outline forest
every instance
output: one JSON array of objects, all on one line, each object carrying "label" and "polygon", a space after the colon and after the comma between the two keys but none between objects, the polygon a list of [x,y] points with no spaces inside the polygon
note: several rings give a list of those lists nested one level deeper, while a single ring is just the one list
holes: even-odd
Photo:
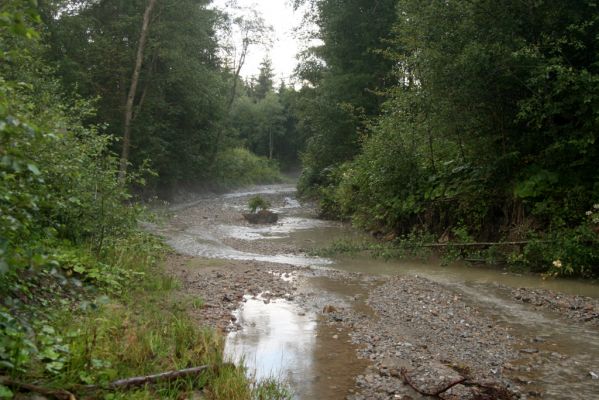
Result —
[{"label": "forest", "polygon": [[[159,266],[167,250],[162,242],[139,228],[139,221],[155,218],[144,205],[155,200],[174,200],[181,193],[228,190],[254,184],[281,182],[301,168],[298,189],[303,198],[319,202],[321,217],[347,221],[393,246],[487,243],[482,258],[499,253],[503,263],[550,277],[592,278],[599,276],[599,4],[592,0],[454,0],[293,0],[295,8],[304,10],[305,36],[312,40],[299,56],[294,81],[277,81],[270,58],[263,59],[258,75],[248,80],[239,74],[247,57],[258,46],[269,46],[269,27],[258,14],[230,15],[202,0],[2,0],[0,8],[0,398],[11,398],[25,376],[53,388],[45,395],[57,398],[86,384],[92,393],[117,378],[216,362],[205,382],[187,381],[136,394],[135,398],[174,397],[199,385],[209,387],[210,399],[266,398],[278,390],[272,381],[253,389],[242,373],[222,360],[217,334],[192,327],[175,303],[161,304],[160,297],[177,285]],[[153,344],[145,340],[161,330],[169,331]],[[244,35],[241,44],[229,40],[234,29]],[[156,312],[165,321],[166,329],[155,321]],[[134,398],[119,392],[106,398]],[[140,310],[140,298],[153,306]]]}]

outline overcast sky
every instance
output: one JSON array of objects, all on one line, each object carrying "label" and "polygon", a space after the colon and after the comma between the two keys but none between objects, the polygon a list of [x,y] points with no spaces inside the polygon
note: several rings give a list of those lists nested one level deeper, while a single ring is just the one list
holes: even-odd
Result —
[{"label": "overcast sky", "polygon": [[[297,63],[296,55],[301,47],[299,40],[295,39],[293,29],[301,25],[302,15],[301,11],[294,12],[293,8],[288,0],[237,0],[238,6],[253,8],[261,14],[268,25],[272,26],[273,30],[273,42],[271,50],[258,46],[254,46],[250,48],[248,56],[241,73],[242,77],[248,77],[257,75],[259,71],[259,67],[260,63],[266,55],[270,55],[277,82],[282,78],[288,81]],[[230,0],[214,0],[213,3],[216,7],[223,9],[227,9],[227,4]]]}]

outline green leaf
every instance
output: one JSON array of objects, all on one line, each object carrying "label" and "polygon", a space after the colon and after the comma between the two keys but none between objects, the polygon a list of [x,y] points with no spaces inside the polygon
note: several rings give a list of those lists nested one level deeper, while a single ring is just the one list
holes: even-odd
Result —
[{"label": "green leaf", "polygon": [[36,165],[30,163],[30,164],[27,165],[28,170],[33,173],[33,174],[37,176],[41,174],[41,173]]},{"label": "green leaf", "polygon": [[57,360],[60,358],[60,354],[53,349],[51,348],[47,348],[41,353],[41,357],[44,359],[52,360],[53,361]]},{"label": "green leaf", "polygon": [[0,385],[0,398],[5,399],[9,399],[13,398],[14,395],[12,391],[7,387],[3,385]]}]

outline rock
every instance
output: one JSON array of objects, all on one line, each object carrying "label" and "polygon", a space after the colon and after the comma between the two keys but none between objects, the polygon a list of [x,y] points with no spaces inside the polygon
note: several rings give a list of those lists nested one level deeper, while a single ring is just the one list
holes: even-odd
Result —
[{"label": "rock", "polygon": [[337,312],[337,310],[334,306],[330,305],[326,305],[323,309],[323,313],[326,314],[330,313]]},{"label": "rock", "polygon": [[449,389],[445,392],[440,394],[439,397],[444,400],[472,400],[478,398],[479,392],[476,388],[467,387],[463,385],[459,384]]},{"label": "rock", "polygon": [[243,216],[247,221],[253,224],[275,224],[278,220],[278,214],[271,211],[266,210],[262,210],[256,213],[244,213]]},{"label": "rock", "polygon": [[537,349],[531,348],[527,348],[525,349],[520,349],[520,352],[527,354],[532,354],[537,353],[540,351]]}]

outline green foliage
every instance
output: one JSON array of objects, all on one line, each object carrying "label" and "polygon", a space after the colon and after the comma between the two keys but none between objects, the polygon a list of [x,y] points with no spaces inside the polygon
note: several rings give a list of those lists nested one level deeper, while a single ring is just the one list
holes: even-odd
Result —
[{"label": "green foliage", "polygon": [[262,197],[258,195],[253,197],[248,201],[248,207],[250,211],[250,212],[255,213],[259,210],[268,210],[271,206],[270,202],[269,202]]},{"label": "green foliage", "polygon": [[56,251],[52,257],[55,262],[59,265],[65,276],[76,279],[84,283],[88,283],[105,290],[109,292],[118,293],[128,284],[135,282],[141,273],[126,269],[117,262],[111,263],[100,262],[94,255],[75,247],[70,249],[60,248]]},{"label": "green foliage", "polygon": [[272,378],[259,382],[254,389],[252,398],[256,400],[289,400],[293,399],[293,395],[289,388],[282,384],[279,380]]},{"label": "green foliage", "polygon": [[[337,89],[328,87],[326,81],[342,80],[346,76],[343,68],[325,68],[316,87],[305,94],[304,103],[313,105],[302,110],[298,126],[313,131],[304,160],[305,166],[301,182],[302,192],[311,191],[320,196],[326,213],[350,219],[370,231],[408,233],[415,230],[430,232],[435,239],[499,241],[528,238],[532,231],[555,242],[564,254],[537,246],[532,244],[522,256],[530,268],[555,272],[552,261],[563,260],[559,275],[595,275],[597,263],[592,246],[597,238],[582,215],[598,196],[599,176],[597,171],[599,82],[597,40],[599,17],[596,2],[538,2],[534,3],[473,1],[429,2],[410,0],[397,3],[398,12],[394,27],[382,34],[386,48],[381,52],[392,64],[393,84],[384,89],[385,101],[378,116],[365,119],[356,103],[324,102],[319,99],[337,96]],[[319,21],[325,27],[323,53],[333,56],[330,65],[359,60],[360,56],[334,52],[345,42],[334,22],[344,21],[345,9],[331,18],[328,7],[346,7],[348,2],[316,1]],[[334,106],[356,120],[351,123],[333,115]],[[345,136],[323,125],[332,120]],[[361,146],[346,139],[357,136],[363,138]],[[364,59],[377,60],[366,53]]]},{"label": "green foliage", "polygon": [[75,243],[88,242],[97,251],[101,250],[106,237],[125,234],[134,223],[136,211],[122,204],[130,198],[124,187],[115,178],[117,160],[108,150],[110,138],[99,133],[97,128],[83,126],[79,120],[90,113],[89,105],[79,99],[74,106],[59,102],[62,96],[55,82],[34,75],[28,77],[33,83],[0,81],[0,191],[3,195],[0,199],[0,245],[3,264],[13,266],[26,265],[31,258],[26,245],[48,237],[69,240]]},{"label": "green foliage", "polygon": [[380,50],[385,47],[384,42],[390,35],[390,30],[395,18],[396,0],[387,0],[375,2],[365,0],[314,0],[310,2],[312,13],[307,16],[320,29],[316,35],[322,44],[311,48],[303,54],[303,59],[298,69],[300,77],[309,84],[302,88],[296,109],[300,134],[307,139],[307,146],[302,158],[304,169],[300,183],[301,192],[313,186],[329,186],[329,171],[359,153],[361,136],[365,131],[367,119],[378,114],[381,101],[376,92],[385,86],[385,80],[391,70],[392,63],[381,54]]},{"label": "green foliage", "polygon": [[21,323],[10,314],[9,311],[2,307],[0,310],[0,369],[15,372],[23,372],[37,350],[33,342],[29,339],[25,330]]},{"label": "green foliage", "polygon": [[[147,165],[158,174],[148,179],[149,188],[168,190],[176,184],[210,180],[217,132],[226,128],[227,75],[221,70],[216,31],[222,17],[217,10],[208,7],[209,0],[168,0],[158,2],[150,26],[139,82],[139,90],[135,97],[132,127],[132,144],[131,161],[136,168]],[[97,114],[90,119],[95,123],[107,124],[106,132],[116,138],[121,138],[123,133],[124,94],[129,88],[146,1],[134,1],[106,0],[89,2],[63,1],[61,9],[52,8],[46,1],[44,7],[44,21],[51,33],[48,37],[49,50],[47,56],[57,64],[62,82],[85,98],[99,97],[97,104]]]},{"label": "green foliage", "polygon": [[[32,26],[32,24],[41,22],[37,9],[37,0],[31,0],[26,1],[18,0],[5,0],[0,7],[0,34],[4,37],[0,40],[4,41],[7,37],[6,33],[19,37],[24,37],[30,39],[39,37],[38,33]],[[15,52],[5,52],[6,49],[0,48],[0,60],[8,56],[9,59]]]},{"label": "green foliage", "polygon": [[[211,389],[216,381],[230,387],[233,380],[241,383],[243,400],[253,396],[243,370],[222,362],[222,339],[215,331],[199,328],[188,317],[188,309],[170,296],[180,283],[157,267],[165,248],[158,240],[137,231],[136,222],[142,209],[133,205],[127,187],[144,183],[133,173],[125,183],[118,179],[118,159],[113,152],[120,128],[122,95],[130,71],[134,44],[137,39],[143,1],[45,2],[41,8],[46,25],[41,25],[36,2],[9,0],[0,7],[0,373],[24,382],[35,381],[46,387],[78,387],[82,384],[104,384],[116,378],[208,364],[214,367],[199,377],[125,393],[98,390],[92,397],[111,398],[180,398],[201,388]],[[142,80],[143,93],[136,104],[137,166],[145,168],[144,152],[155,147],[176,166],[167,170],[157,157],[154,162],[168,182],[209,175],[214,127],[221,121],[223,80],[218,70],[214,32],[216,12],[205,7],[208,2],[161,2],[160,18],[156,18]],[[280,178],[276,165],[245,150],[233,149],[218,154],[224,183],[232,173],[243,183]],[[15,394],[0,384],[0,398],[10,398]],[[220,370],[231,369],[230,380]],[[201,300],[188,306],[201,307]]]},{"label": "green foliage", "polygon": [[599,204],[594,204],[592,209],[586,212],[587,220],[580,225],[572,228],[563,227],[556,229],[541,237],[534,238],[524,249],[521,254],[513,254],[509,260],[512,265],[523,266],[528,269],[539,272],[544,272],[553,277],[570,277],[575,276],[590,277],[597,276],[599,272],[599,237],[597,233],[599,229]]},{"label": "green foliage", "polygon": [[242,148],[231,148],[220,153],[215,162],[215,182],[221,187],[228,188],[260,183],[271,183],[280,182],[282,178],[275,162],[255,155],[246,149]]}]

